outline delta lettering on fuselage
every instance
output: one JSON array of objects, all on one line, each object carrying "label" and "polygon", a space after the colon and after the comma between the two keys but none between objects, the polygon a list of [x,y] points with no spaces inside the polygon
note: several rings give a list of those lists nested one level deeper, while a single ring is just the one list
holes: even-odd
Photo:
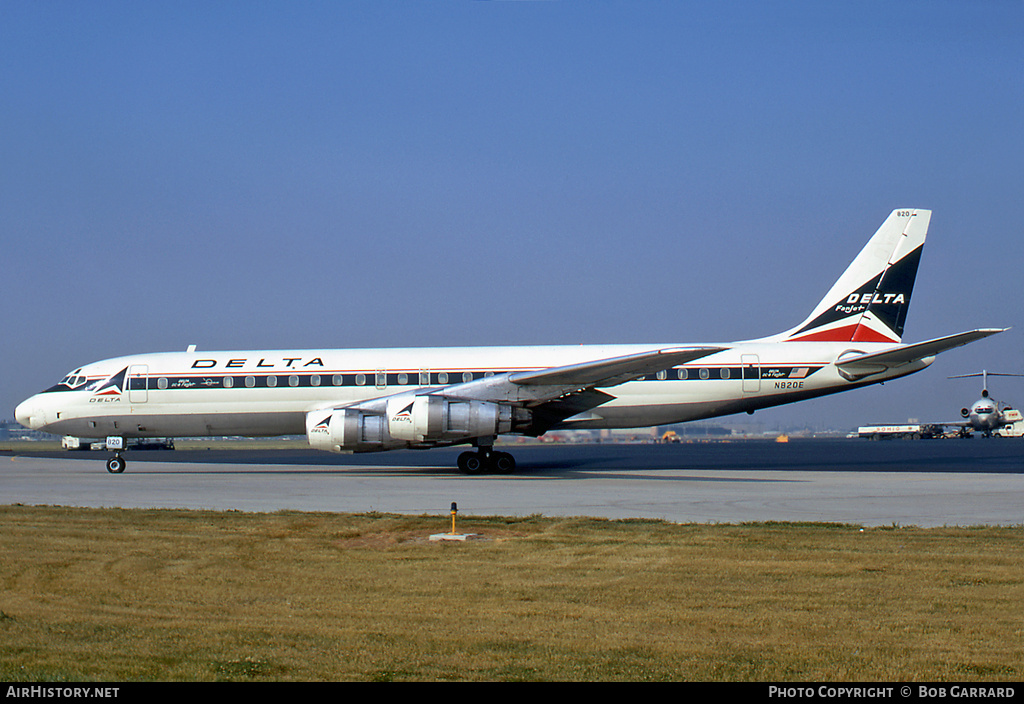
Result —
[{"label": "delta lettering on fuselage", "polygon": [[[198,359],[193,362],[191,368],[196,369],[212,369],[222,365],[225,368],[243,368],[248,363],[248,359],[230,359],[223,363],[219,360],[211,359]],[[315,357],[301,364],[295,364],[303,361],[303,358],[281,358],[280,363],[282,368],[304,368],[310,366],[324,367],[324,364],[321,358]],[[261,358],[255,365],[256,368],[277,368],[279,363],[275,362],[267,363],[266,358]]]}]

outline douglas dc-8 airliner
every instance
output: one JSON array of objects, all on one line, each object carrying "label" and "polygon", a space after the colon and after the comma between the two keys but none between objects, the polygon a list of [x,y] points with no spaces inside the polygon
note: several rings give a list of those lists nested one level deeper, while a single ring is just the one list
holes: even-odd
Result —
[{"label": "douglas dc-8 airliner", "polygon": [[998,333],[1002,329],[978,329],[911,345],[900,343],[931,211],[901,208],[892,213],[808,317],[793,329],[769,337],[732,343],[263,351],[181,352],[134,355],[92,363],[70,372],[61,382],[21,403],[16,410],[17,421],[31,429],[86,438],[105,438],[115,452],[106,465],[111,473],[125,471],[120,450],[130,438],[161,437],[306,435],[311,447],[336,453],[465,445],[476,447],[459,455],[458,467],[466,473],[514,471],[513,455],[493,449],[497,435],[539,436],[555,428],[605,429],[663,425],[755,410],[844,391],[908,375],[929,366],[937,353]]}]

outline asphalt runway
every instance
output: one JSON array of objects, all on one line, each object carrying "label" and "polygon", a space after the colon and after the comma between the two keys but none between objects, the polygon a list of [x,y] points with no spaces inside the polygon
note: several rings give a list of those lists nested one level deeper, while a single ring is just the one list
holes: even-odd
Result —
[{"label": "asphalt runway", "polygon": [[499,515],[592,516],[612,519],[653,518],[683,523],[732,523],[770,521],[834,522],[868,526],[921,526],[1024,525],[1024,439],[974,439],[966,440],[872,442],[864,440],[708,443],[668,445],[545,445],[503,446],[515,454],[519,467],[513,476],[464,476],[453,467],[459,450],[408,451],[368,455],[334,455],[308,450],[137,451],[126,453],[128,472],[113,476],[104,469],[105,453],[4,453],[0,458],[0,495],[6,504],[178,508],[271,512],[281,510],[431,514],[447,517],[453,501],[462,515]]}]

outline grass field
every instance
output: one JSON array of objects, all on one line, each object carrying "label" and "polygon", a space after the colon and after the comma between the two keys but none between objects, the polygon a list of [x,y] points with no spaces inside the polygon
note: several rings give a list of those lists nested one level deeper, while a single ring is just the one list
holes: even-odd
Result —
[{"label": "grass field", "polygon": [[0,681],[257,680],[650,680],[769,681],[1021,680],[1024,675],[1024,528],[871,528],[818,524],[679,525],[655,521],[612,521],[586,518],[460,519],[457,529],[480,536],[464,543],[432,543],[427,536],[449,530],[447,519],[374,515],[80,509],[0,505]]}]

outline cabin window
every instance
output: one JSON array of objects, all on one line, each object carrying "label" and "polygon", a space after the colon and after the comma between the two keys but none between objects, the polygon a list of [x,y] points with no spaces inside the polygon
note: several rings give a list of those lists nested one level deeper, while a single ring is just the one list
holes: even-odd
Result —
[{"label": "cabin window", "polygon": [[360,386],[365,385],[366,379],[364,374],[360,373],[355,375],[355,383]]},{"label": "cabin window", "polygon": [[659,380],[666,380],[667,378],[667,373],[666,369],[661,371],[657,372],[656,377]]},{"label": "cabin window", "polygon": [[465,372],[462,374],[462,378],[463,382],[468,382],[473,380],[473,373],[471,372]]},{"label": "cabin window", "polygon": [[234,384],[234,378],[229,376],[223,378],[223,384],[224,388],[232,388]]},{"label": "cabin window", "polygon": [[267,387],[276,387],[278,383],[278,380],[276,376],[268,376],[266,380]]},{"label": "cabin window", "polygon": [[335,374],[332,378],[332,384],[335,386],[343,386],[343,375],[339,374]]},{"label": "cabin window", "polygon": [[440,372],[438,375],[438,384],[448,384],[448,372]]},{"label": "cabin window", "polygon": [[244,382],[246,387],[251,388],[255,387],[256,382],[255,377],[250,375],[245,377]]},{"label": "cabin window", "polygon": [[730,372],[729,368],[722,368],[720,371],[720,375],[723,380],[727,380],[730,379]]},{"label": "cabin window", "polygon": [[157,388],[161,390],[166,390],[168,387],[168,381],[166,377],[161,377],[157,379]]},{"label": "cabin window", "polygon": [[700,379],[705,380],[709,379],[710,374],[708,368],[701,368],[699,371],[699,375]]},{"label": "cabin window", "polygon": [[314,387],[318,387],[321,383],[321,378],[318,374],[314,374],[310,376],[310,385]]},{"label": "cabin window", "polygon": [[408,384],[408,374],[404,373],[399,373],[397,378],[398,384],[403,385]]},{"label": "cabin window", "polygon": [[688,380],[688,370],[686,368],[677,370],[677,376],[679,380]]},{"label": "cabin window", "polygon": [[419,371],[419,384],[422,386],[426,386],[430,384],[430,373],[427,371]]}]

